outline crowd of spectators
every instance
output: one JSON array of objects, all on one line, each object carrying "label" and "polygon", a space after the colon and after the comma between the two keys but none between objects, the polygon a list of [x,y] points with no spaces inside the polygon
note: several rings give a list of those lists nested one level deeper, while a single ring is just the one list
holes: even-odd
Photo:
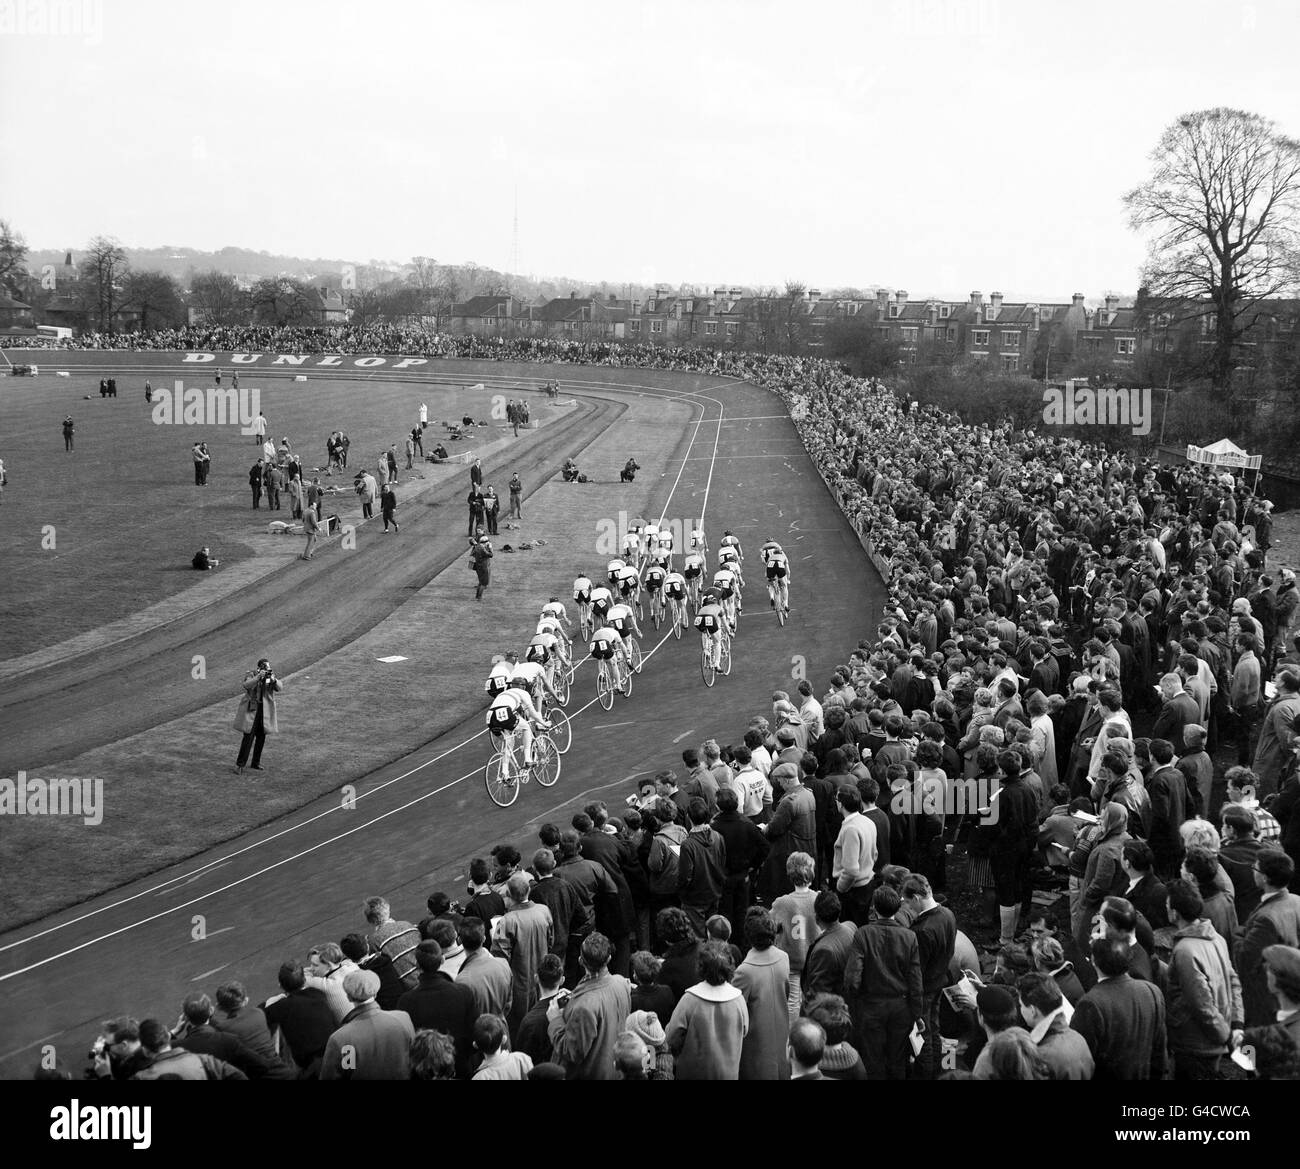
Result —
[{"label": "crowd of spectators", "polygon": [[[1237,476],[1158,462],[1054,433],[968,425],[823,361],[742,353],[538,340],[499,341],[374,326],[330,331],[198,329],[111,339],[112,347],[420,354],[663,368],[739,377],[781,395],[812,459],[879,567],[888,597],[874,635],[847,649],[822,696],[806,681],[722,745],[710,740],[646,784],[620,817],[593,803],[566,828],[544,824],[527,860],[510,844],[475,862],[465,904],[435,891],[419,924],[390,920],[386,904],[368,905],[369,934],[352,934],[280,969],[282,997],[261,1009],[266,1030],[279,1029],[279,1063],[322,1078],[933,1078],[1214,1079],[1243,1064],[1267,1079],[1300,1075],[1300,778],[1297,774],[1300,663],[1295,572],[1269,563],[1272,507]],[[173,1044],[221,1060],[188,1033],[231,1030],[193,995]],[[169,1050],[156,1023],[119,1020],[104,1038],[136,1032],[154,1061]],[[1239,766],[1225,773],[1223,745],[1231,742]]]}]

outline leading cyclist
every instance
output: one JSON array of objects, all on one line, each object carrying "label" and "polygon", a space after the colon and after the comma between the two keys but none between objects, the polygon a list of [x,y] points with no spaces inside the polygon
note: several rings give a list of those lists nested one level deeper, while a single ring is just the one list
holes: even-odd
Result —
[{"label": "leading cyclist", "polygon": [[769,539],[760,549],[760,557],[765,566],[771,607],[775,610],[779,598],[782,610],[788,614],[788,587],[791,576],[788,558],[782,546],[773,539]]}]

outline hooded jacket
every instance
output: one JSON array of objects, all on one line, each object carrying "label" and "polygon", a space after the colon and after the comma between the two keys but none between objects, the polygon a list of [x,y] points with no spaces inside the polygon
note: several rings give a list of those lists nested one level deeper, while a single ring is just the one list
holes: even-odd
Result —
[{"label": "hooded jacket", "polygon": [[1171,1051],[1211,1056],[1225,1053],[1232,1029],[1241,1026],[1244,1018],[1241,985],[1230,958],[1227,944],[1208,920],[1201,918],[1175,932],[1167,983],[1167,1036]]},{"label": "hooded jacket", "polygon": [[678,866],[682,846],[687,836],[686,830],[676,823],[662,825],[653,837],[647,862],[651,890],[653,894],[665,896],[677,894],[678,886]]},{"label": "hooded jacket", "polygon": [[677,891],[683,907],[703,912],[715,909],[719,902],[725,881],[727,861],[726,845],[721,835],[713,830],[707,823],[695,827],[685,836],[677,863]]}]

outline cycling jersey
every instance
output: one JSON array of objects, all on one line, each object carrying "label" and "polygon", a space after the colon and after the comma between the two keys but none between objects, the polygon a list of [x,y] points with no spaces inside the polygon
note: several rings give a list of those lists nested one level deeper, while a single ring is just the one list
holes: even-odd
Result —
[{"label": "cycling jersey", "polygon": [[541,718],[526,691],[515,689],[507,689],[496,697],[486,715],[486,724],[489,729],[498,733],[508,732],[515,728],[521,715],[536,720]]},{"label": "cycling jersey", "polygon": [[615,630],[624,638],[630,635],[634,627],[634,617],[632,609],[628,606],[623,604],[617,604],[610,609],[607,618],[608,625]]},{"label": "cycling jersey", "polygon": [[692,555],[687,557],[684,563],[683,570],[684,574],[687,579],[693,579],[702,575],[704,567],[704,561],[702,557],[697,555]]},{"label": "cycling jersey", "polygon": [[782,551],[771,555],[766,559],[767,573],[768,580],[780,579],[786,577],[788,573],[788,559]]},{"label": "cycling jersey", "polygon": [[627,566],[618,573],[618,585],[621,592],[625,595],[635,590],[640,580],[637,570],[631,566]]},{"label": "cycling jersey", "polygon": [[610,561],[607,567],[607,579],[612,585],[618,580],[619,575],[626,565],[624,561],[620,559],[615,559]]},{"label": "cycling jersey", "polygon": [[651,523],[646,526],[643,534],[648,547],[655,545],[658,541],[660,530],[658,523]]},{"label": "cycling jersey", "polygon": [[493,666],[484,687],[486,694],[497,695],[507,687],[514,668],[513,663],[503,660]]},{"label": "cycling jersey", "polygon": [[702,549],[706,544],[706,537],[702,528],[694,528],[691,533],[690,541],[692,549]]},{"label": "cycling jersey", "polygon": [[567,612],[565,606],[557,601],[546,603],[541,612],[543,617],[552,619],[562,624],[567,618]]},{"label": "cycling jersey", "polygon": [[721,570],[713,576],[713,586],[718,589],[723,598],[730,598],[734,592],[734,574],[727,570]]},{"label": "cycling jersey", "polygon": [[720,607],[715,604],[710,604],[702,607],[694,619],[694,627],[704,633],[716,634],[722,629],[722,612]]},{"label": "cycling jersey", "polygon": [[606,660],[611,659],[620,641],[620,635],[618,631],[608,626],[603,626],[594,634],[588,650],[593,658]]},{"label": "cycling jersey", "polygon": [[573,595],[575,603],[582,604],[587,603],[591,600],[592,582],[588,577],[581,576],[575,579],[573,586]]},{"label": "cycling jersey", "polygon": [[718,560],[720,565],[730,564],[739,562],[739,556],[734,547],[730,546],[725,546],[719,550]]},{"label": "cycling jersey", "polygon": [[544,616],[539,622],[536,628],[536,633],[553,635],[559,632],[560,626],[558,622],[552,617]]},{"label": "cycling jersey", "polygon": [[766,564],[775,555],[784,555],[784,551],[778,543],[774,542],[769,542],[762,547],[760,551],[760,557]]},{"label": "cycling jersey", "polygon": [[[550,638],[552,645],[547,645],[543,638],[551,635],[539,635],[532,640],[527,648],[525,655],[525,664],[538,664],[545,666],[549,661],[553,649],[554,637]],[[519,676],[516,670],[515,678]]]},{"label": "cycling jersey", "polygon": [[639,553],[641,545],[640,535],[630,531],[623,537],[623,550],[625,554],[633,555]]},{"label": "cycling jersey", "polygon": [[682,574],[674,572],[666,575],[663,586],[666,597],[680,600],[684,599],[686,591],[686,580]]},{"label": "cycling jersey", "polygon": [[665,579],[666,575],[662,567],[653,564],[647,571],[644,583],[647,592],[654,593],[660,589]]},{"label": "cycling jersey", "polygon": [[673,535],[671,529],[665,528],[660,531],[658,539],[658,546],[661,550],[671,553],[673,546]]},{"label": "cycling jersey", "polygon": [[[516,664],[511,677],[512,682],[524,682],[530,690],[534,690],[538,681],[544,677],[545,671],[543,667],[537,660],[531,658]],[[544,647],[529,646],[530,653],[535,648],[543,649]]]}]

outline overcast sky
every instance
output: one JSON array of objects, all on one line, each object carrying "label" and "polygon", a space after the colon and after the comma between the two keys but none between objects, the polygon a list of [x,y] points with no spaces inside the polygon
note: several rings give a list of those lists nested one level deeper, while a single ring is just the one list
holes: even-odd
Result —
[{"label": "overcast sky", "polygon": [[708,284],[884,285],[952,298],[999,289],[1010,299],[1133,291],[1144,249],[1127,226],[1120,196],[1143,178],[1162,129],[1183,111],[1223,104],[1261,113],[1300,137],[1300,5],[1293,0],[911,0],[655,0],[645,3],[359,0],[15,0],[0,21],[0,213],[35,247],[78,248],[99,232],[133,245],[242,246],[309,257],[406,260],[414,254],[505,269],[511,261],[514,194],[518,190],[519,266],[527,274]]}]

